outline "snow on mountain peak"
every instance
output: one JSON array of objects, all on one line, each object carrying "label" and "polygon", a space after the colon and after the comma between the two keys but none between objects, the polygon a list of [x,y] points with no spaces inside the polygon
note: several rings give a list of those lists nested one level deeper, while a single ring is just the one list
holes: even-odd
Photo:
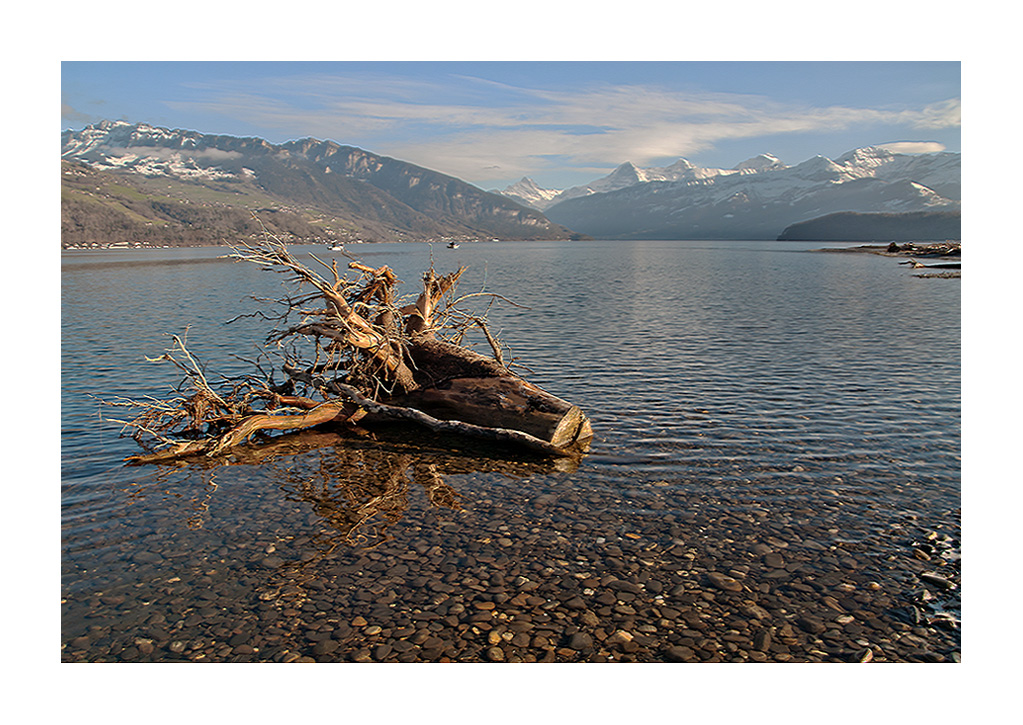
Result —
[{"label": "snow on mountain peak", "polygon": [[787,168],[787,166],[772,154],[767,153],[763,153],[744,161],[734,167],[734,169],[743,172],[759,172]]},{"label": "snow on mountain peak", "polygon": [[560,193],[560,190],[542,188],[535,181],[528,177],[524,177],[517,182],[500,191],[495,192],[514,199],[528,206],[542,210],[548,202]]},{"label": "snow on mountain peak", "polygon": [[678,160],[665,168],[666,171],[671,170],[682,171],[691,170],[696,168],[690,161],[684,158],[679,158]]},{"label": "snow on mountain peak", "polygon": [[838,164],[849,167],[871,168],[883,165],[891,161],[896,158],[896,154],[886,149],[872,146],[851,150],[834,161]]}]

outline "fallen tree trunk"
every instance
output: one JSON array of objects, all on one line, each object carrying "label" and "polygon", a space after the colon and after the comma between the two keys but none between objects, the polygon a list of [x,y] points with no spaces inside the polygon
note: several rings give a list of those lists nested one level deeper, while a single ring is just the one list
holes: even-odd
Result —
[{"label": "fallen tree trunk", "polygon": [[[362,424],[403,421],[417,424],[436,432],[455,433],[481,439],[517,443],[536,450],[557,455],[573,454],[572,444],[583,443],[593,436],[588,421],[579,409],[517,378],[508,377],[479,379],[475,383],[488,383],[495,388],[503,387],[510,392],[527,386],[544,398],[545,405],[563,410],[562,414],[523,411],[517,415],[502,415],[499,404],[489,407],[444,396],[438,389],[425,388],[387,403],[380,403],[370,400],[353,388],[335,381],[318,381],[307,373],[286,365],[284,371],[295,380],[319,386],[356,404],[364,415],[359,419]],[[558,425],[550,426],[551,419],[556,419]]]},{"label": "fallen tree trunk", "polygon": [[557,448],[565,448],[577,440],[592,437],[592,432],[587,419],[579,408],[519,378],[504,376],[487,378],[455,378],[435,387],[422,388],[394,399],[388,402],[419,410],[441,420],[456,420],[482,426],[518,430],[545,441]]},{"label": "fallen tree trunk", "polygon": [[[336,265],[317,261],[332,272],[329,280],[293,259],[281,243],[266,239],[261,245],[242,247],[232,256],[289,275],[302,294],[276,301],[285,307],[275,330],[267,338],[268,347],[287,350],[280,368],[288,378],[278,386],[271,379],[245,378],[226,393],[213,391],[201,366],[177,336],[175,349],[156,359],[177,364],[193,387],[193,394],[166,401],[120,401],[112,404],[143,409],[134,419],[121,422],[149,452],[128,458],[131,463],[155,463],[196,456],[220,456],[262,431],[289,431],[323,425],[368,426],[399,421],[436,431],[519,445],[554,456],[578,456],[592,437],[590,422],[582,410],[512,373],[504,361],[501,346],[487,328],[485,314],[463,312],[458,304],[469,298],[493,300],[498,296],[479,293],[455,300],[452,290],[466,268],[438,277],[432,268],[423,277],[423,289],[413,303],[403,304],[396,294],[397,278],[388,267],[372,268],[354,260],[348,266],[361,274],[355,281],[342,274]],[[489,358],[460,343],[473,328],[481,331],[494,356]],[[301,315],[296,325],[288,318]],[[299,350],[303,341],[311,350]]]}]

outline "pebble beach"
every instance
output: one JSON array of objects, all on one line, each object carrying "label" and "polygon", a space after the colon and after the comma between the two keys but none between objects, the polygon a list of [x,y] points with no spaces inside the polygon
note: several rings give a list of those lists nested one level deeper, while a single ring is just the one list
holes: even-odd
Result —
[{"label": "pebble beach", "polygon": [[[106,522],[117,543],[99,554],[118,583],[108,589],[67,593],[61,604],[65,625],[60,657],[66,662],[950,662],[960,661],[959,510],[935,519],[877,508],[874,515],[847,517],[852,492],[837,481],[812,502],[738,487],[685,493],[665,486],[640,486],[621,493],[556,486],[570,474],[542,461],[509,461],[364,449],[359,459],[371,472],[339,487],[334,477],[340,465],[352,469],[352,451],[328,446],[299,459],[280,457],[259,466],[194,471],[131,488],[140,505],[179,511],[183,519],[164,518],[166,528],[134,532]],[[97,564],[70,555],[65,571]],[[142,552],[135,543],[141,535],[151,544]],[[274,475],[289,482],[273,487]]]}]

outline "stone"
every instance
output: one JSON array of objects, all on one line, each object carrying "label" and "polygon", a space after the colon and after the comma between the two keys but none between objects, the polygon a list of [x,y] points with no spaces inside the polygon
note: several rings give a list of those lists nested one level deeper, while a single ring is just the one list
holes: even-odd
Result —
[{"label": "stone", "polygon": [[337,641],[330,639],[322,640],[316,643],[313,648],[313,652],[318,655],[322,655],[329,654],[337,650],[339,644]]},{"label": "stone", "polygon": [[949,590],[956,588],[956,584],[950,580],[934,572],[926,572],[919,575],[920,579],[941,588]]},{"label": "stone", "polygon": [[834,597],[828,596],[824,596],[822,599],[822,603],[829,608],[840,613],[844,613],[845,609],[841,605]]},{"label": "stone", "polygon": [[707,578],[713,586],[724,591],[733,592],[738,592],[742,591],[742,584],[733,578],[718,572],[707,572]]},{"label": "stone", "polygon": [[665,652],[666,659],[673,662],[690,662],[696,660],[697,656],[694,650],[688,647],[676,645],[668,648]]},{"label": "stone", "polygon": [[768,611],[756,604],[751,604],[744,608],[743,611],[750,616],[759,620],[766,620],[770,618],[770,615]]},{"label": "stone", "polygon": [[591,636],[584,632],[577,632],[571,636],[568,645],[569,648],[578,652],[587,651],[593,649],[593,640]]},{"label": "stone", "polygon": [[796,619],[796,624],[805,631],[812,634],[822,634],[826,629],[824,623],[817,619],[807,616],[803,616]]},{"label": "stone", "polygon": [[617,630],[609,637],[608,637],[606,641],[611,644],[621,644],[633,641],[633,635],[627,631],[623,630]]},{"label": "stone", "polygon": [[622,591],[637,595],[643,591],[642,587],[632,582],[616,579],[608,583],[608,587],[617,591]]}]

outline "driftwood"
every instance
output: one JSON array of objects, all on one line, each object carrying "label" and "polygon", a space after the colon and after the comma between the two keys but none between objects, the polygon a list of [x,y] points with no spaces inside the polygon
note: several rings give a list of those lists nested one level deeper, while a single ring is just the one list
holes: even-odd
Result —
[{"label": "driftwood", "polygon": [[[369,428],[377,424],[398,422],[442,432],[522,446],[553,456],[579,456],[593,434],[586,415],[576,406],[548,393],[512,372],[504,360],[501,344],[489,331],[484,313],[462,311],[465,301],[492,303],[499,296],[483,292],[456,298],[454,288],[465,267],[439,277],[432,267],[424,274],[422,292],[412,301],[397,298],[398,278],[386,265],[375,269],[351,258],[347,271],[312,257],[327,273],[322,275],[294,259],[283,244],[269,236],[258,244],[235,248],[233,258],[285,274],[297,289],[295,295],[274,301],[278,315],[258,314],[276,323],[264,346],[265,354],[281,356],[285,381],[275,384],[273,374],[227,381],[230,388],[217,392],[183,338],[173,336],[173,347],[154,361],[171,362],[184,373],[188,389],[170,400],[115,400],[109,404],[133,409],[135,417],[119,421],[148,452],[127,458],[130,463],[160,463],[184,458],[220,456],[266,431],[290,431],[327,425]],[[471,330],[480,330],[492,353],[488,357],[463,344]]]}]

